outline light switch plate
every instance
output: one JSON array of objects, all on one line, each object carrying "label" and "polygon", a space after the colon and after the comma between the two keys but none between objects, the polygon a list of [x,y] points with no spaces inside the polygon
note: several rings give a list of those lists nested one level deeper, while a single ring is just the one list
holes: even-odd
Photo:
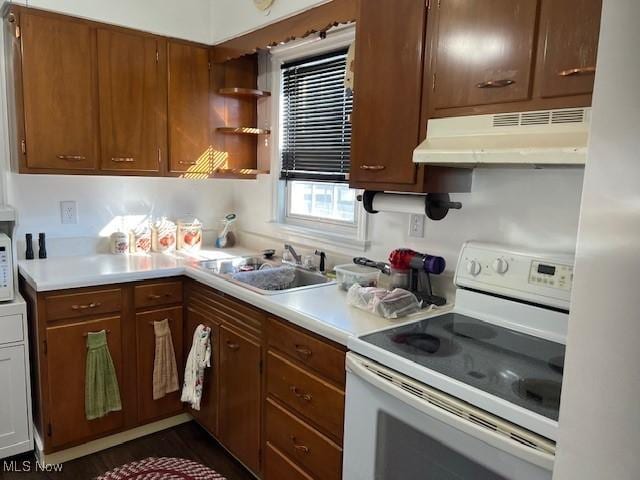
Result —
[{"label": "light switch plate", "polygon": [[410,217],[409,233],[409,237],[416,238],[423,238],[425,233],[425,215],[419,214],[411,214]]},{"label": "light switch plate", "polygon": [[78,220],[77,205],[75,201],[61,201],[60,204],[61,224],[77,224]]}]

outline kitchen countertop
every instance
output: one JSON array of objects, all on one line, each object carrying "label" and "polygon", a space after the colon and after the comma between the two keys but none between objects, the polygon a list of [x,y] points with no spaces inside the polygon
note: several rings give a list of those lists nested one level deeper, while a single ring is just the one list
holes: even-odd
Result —
[{"label": "kitchen countertop", "polygon": [[203,250],[193,257],[180,254],[118,255],[101,254],[88,256],[58,257],[40,260],[21,260],[18,264],[19,272],[30,286],[39,292],[130,282],[183,275],[250,304],[345,346],[350,337],[359,336],[396,325],[425,318],[436,313],[432,310],[426,310],[411,316],[396,320],[387,320],[349,306],[346,301],[346,293],[335,285],[331,285],[273,295],[262,295],[198,268],[194,265],[201,260],[252,254],[256,252],[241,248],[219,250]]}]

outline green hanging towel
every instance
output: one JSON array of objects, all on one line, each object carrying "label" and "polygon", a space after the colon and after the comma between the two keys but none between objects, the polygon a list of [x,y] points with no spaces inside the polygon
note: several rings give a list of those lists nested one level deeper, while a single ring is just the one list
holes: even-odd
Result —
[{"label": "green hanging towel", "polygon": [[120,411],[122,408],[117,378],[113,362],[108,347],[106,330],[98,332],[92,332],[87,334],[87,349],[85,389],[85,410],[87,421],[100,418],[113,411]]}]

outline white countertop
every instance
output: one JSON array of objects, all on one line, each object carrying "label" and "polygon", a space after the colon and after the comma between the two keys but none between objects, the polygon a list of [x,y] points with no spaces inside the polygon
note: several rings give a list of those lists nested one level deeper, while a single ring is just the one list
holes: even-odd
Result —
[{"label": "white countertop", "polygon": [[19,272],[30,286],[39,292],[81,287],[113,284],[184,275],[236,298],[341,344],[346,345],[350,337],[359,336],[411,320],[417,320],[434,313],[427,311],[397,320],[387,320],[349,306],[346,302],[346,293],[335,285],[331,285],[275,295],[262,295],[193,266],[200,259],[221,258],[255,253],[241,248],[219,250],[204,250],[195,257],[152,253],[148,255],[111,255],[105,254],[71,257],[58,257],[41,260],[21,260],[18,264]]}]

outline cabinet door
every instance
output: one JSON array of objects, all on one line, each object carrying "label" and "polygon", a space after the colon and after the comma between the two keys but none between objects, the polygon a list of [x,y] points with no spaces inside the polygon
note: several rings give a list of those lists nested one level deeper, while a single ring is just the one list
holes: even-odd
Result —
[{"label": "cabinet door", "polygon": [[209,92],[209,49],[184,43],[169,41],[168,46],[168,66],[169,70],[168,101],[170,171],[175,172],[209,172],[211,159],[210,151]]},{"label": "cabinet door", "polygon": [[78,170],[95,170],[98,165],[98,127],[97,92],[95,52],[96,48],[95,29],[80,21],[42,14],[25,13],[22,18],[24,108],[27,156],[27,167],[35,169]]},{"label": "cabinet door", "polygon": [[[137,357],[138,393],[138,418],[141,423],[178,413],[182,410],[182,404],[180,400],[183,374],[183,322],[182,307],[175,307],[162,309],[136,314]],[[153,377],[156,341],[154,331],[153,322],[168,319],[170,327],[175,354],[179,380],[178,385],[178,391],[170,393],[158,400],[153,400]]]},{"label": "cabinet door", "polygon": [[219,438],[222,444],[253,472],[259,472],[259,453],[261,442],[261,376],[260,372],[261,348],[258,342],[233,332],[223,325],[220,329],[220,391],[219,400],[220,404],[219,433]]},{"label": "cabinet door", "polygon": [[416,169],[412,161],[413,150],[419,142],[425,22],[426,9],[424,0],[380,0],[375,2],[367,1],[360,2],[360,12],[356,28],[357,33],[353,114],[350,183],[365,182],[370,183],[411,184],[415,182]]},{"label": "cabinet door", "polygon": [[120,388],[122,385],[122,366],[121,318],[118,316],[46,328],[47,362],[49,397],[48,403],[51,447],[57,447],[76,442],[91,437],[95,437],[123,426],[123,412],[112,412],[100,419],[87,420],[85,414],[85,378],[87,347],[86,349],[87,333],[107,330],[108,347],[114,364]]},{"label": "cabinet door", "polygon": [[437,10],[437,36],[435,44],[435,66],[434,92],[432,96],[432,106],[436,109],[503,103],[530,99],[530,90],[538,0],[439,0]]},{"label": "cabinet door", "polygon": [[166,57],[159,54],[164,51],[165,41],[151,37],[125,33],[113,30],[99,29],[98,34],[98,62],[102,163],[102,169],[129,172],[160,172],[160,160],[166,150],[166,130],[163,126],[166,115]]},{"label": "cabinet door", "polygon": [[209,431],[212,435],[217,437],[218,433],[218,396],[219,334],[220,334],[218,325],[212,321],[211,316],[196,308],[188,307],[187,312],[185,334],[185,348],[184,353],[186,362],[192,343],[193,335],[198,325],[202,324],[211,328],[210,340],[212,349],[211,356],[211,367],[206,369],[204,374],[202,398],[199,412],[190,408],[189,411],[199,424]]},{"label": "cabinet door", "polygon": [[28,373],[25,368],[25,352],[23,346],[0,348],[0,383],[3,387],[0,393],[0,459],[12,454],[11,447],[27,442],[29,438],[30,425],[27,406],[30,401],[27,394],[27,377]]},{"label": "cabinet door", "polygon": [[540,21],[538,79],[541,97],[551,97],[590,94],[593,89],[602,5],[602,0],[543,0]]}]

